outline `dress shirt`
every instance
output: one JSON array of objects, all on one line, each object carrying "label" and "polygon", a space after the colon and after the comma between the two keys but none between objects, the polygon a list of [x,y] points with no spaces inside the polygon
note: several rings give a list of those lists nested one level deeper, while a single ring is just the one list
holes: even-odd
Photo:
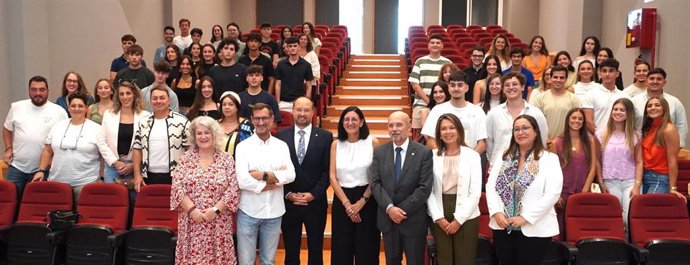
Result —
[{"label": "dress shirt", "polygon": [[[270,135],[268,140],[264,141],[255,134],[239,143],[236,149],[236,173],[238,178],[239,186],[241,191],[239,209],[254,218],[267,219],[281,217],[285,212],[285,208],[283,196],[283,186],[295,180],[295,171],[291,159],[289,150],[286,143]],[[267,183],[262,180],[257,180],[250,175],[250,171],[254,171],[273,172],[278,180],[279,187],[275,189],[267,191],[261,191],[266,187]]]},{"label": "dress shirt", "polygon": [[398,147],[401,147],[402,149],[400,153],[401,153],[401,172],[403,167],[404,169],[404,163],[406,155],[406,152],[408,148],[409,144],[409,138],[405,140],[405,142],[401,145],[395,145],[397,144],[393,143],[393,157],[395,160],[396,153],[395,149]]},{"label": "dress shirt", "polygon": [[[487,125],[486,125],[488,134],[487,141],[487,155],[488,161],[492,162],[495,161],[496,157],[502,156],[504,152],[508,149],[513,133],[513,118],[509,112],[506,103],[503,103],[491,109],[487,115]],[[524,100],[524,107],[520,114],[526,114],[535,118],[539,127],[543,144],[546,146],[546,143],[549,129],[547,125],[545,116],[538,108],[529,104]]]},{"label": "dress shirt", "polygon": [[299,130],[303,130],[305,132],[304,134],[305,154],[309,146],[309,142],[312,129],[312,125],[310,124],[303,129],[301,129],[295,125],[294,136],[294,142],[295,150],[296,154],[298,150],[300,136],[299,131]]}]

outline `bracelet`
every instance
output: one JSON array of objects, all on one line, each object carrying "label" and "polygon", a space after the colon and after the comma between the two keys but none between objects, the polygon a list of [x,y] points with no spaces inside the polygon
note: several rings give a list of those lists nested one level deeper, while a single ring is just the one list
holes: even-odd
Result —
[{"label": "bracelet", "polygon": [[194,205],[191,207],[190,208],[187,212],[187,214],[191,214],[192,211],[196,209],[196,206]]},{"label": "bracelet", "polygon": [[344,202],[343,200],[343,204],[347,203],[350,204],[351,204],[349,200],[345,200]]},{"label": "bracelet", "polygon": [[672,191],[676,191],[677,189],[677,187],[676,186],[672,186],[671,189]]},{"label": "bracelet", "polygon": [[365,196],[362,196],[362,200],[363,198],[366,204],[369,200],[369,198]]}]

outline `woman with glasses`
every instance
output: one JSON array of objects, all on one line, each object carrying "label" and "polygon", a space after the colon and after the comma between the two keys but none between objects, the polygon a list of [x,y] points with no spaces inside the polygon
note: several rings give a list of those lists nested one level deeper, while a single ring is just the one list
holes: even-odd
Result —
[{"label": "woman with glasses", "polygon": [[542,140],[539,126],[534,118],[529,115],[520,115],[513,121],[512,136],[508,149],[494,160],[486,187],[486,198],[491,219],[489,225],[493,232],[493,238],[497,256],[500,264],[541,264],[546,249],[553,236],[559,234],[559,228],[554,206],[561,194],[563,177],[559,164],[559,159],[557,155],[547,151]]},{"label": "woman with glasses", "polygon": [[87,100],[87,106],[92,104],[95,100],[89,93],[84,81],[81,75],[74,71],[69,71],[64,77],[62,85],[61,96],[56,100],[56,104],[60,105],[62,107],[67,111],[69,117],[71,115],[68,108],[68,96],[74,94],[79,93],[86,96]]},{"label": "woman with glasses", "polygon": [[34,176],[33,181],[45,180],[47,174],[48,181],[56,181],[66,183],[72,187],[75,201],[78,200],[80,192],[84,185],[97,181],[99,177],[100,155],[111,151],[105,143],[98,124],[86,118],[87,104],[87,96],[77,93],[68,96],[68,109],[71,115],[70,119],[59,121],[53,125],[45,141],[45,146],[42,152],[37,172]]}]

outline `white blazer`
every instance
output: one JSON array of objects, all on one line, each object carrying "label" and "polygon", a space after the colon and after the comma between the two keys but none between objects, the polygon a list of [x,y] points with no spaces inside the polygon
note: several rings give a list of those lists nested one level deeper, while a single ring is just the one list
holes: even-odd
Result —
[{"label": "white blazer", "polygon": [[[480,215],[479,202],[481,195],[482,174],[480,157],[477,152],[468,147],[462,146],[460,151],[458,184],[456,195],[456,201],[454,217],[461,225],[468,220],[478,217]],[[444,217],[442,194],[443,189],[442,185],[443,181],[444,163],[444,155],[436,155],[438,150],[434,149],[433,165],[434,181],[432,191],[427,201],[428,213],[432,220],[436,221]]]},{"label": "white blazer", "polygon": [[[107,144],[107,145],[111,151],[106,154],[102,154],[103,157],[107,165],[111,165],[119,159],[117,149],[119,124],[120,122],[120,112],[114,114],[112,110],[107,110],[109,111],[104,112],[101,125],[101,133],[104,137],[101,138],[105,140],[105,143],[98,143],[101,144]],[[134,142],[134,136],[136,132],[139,127],[139,123],[142,117],[144,117],[150,114],[148,111],[144,110],[139,113],[134,113],[133,124],[133,133],[131,143]],[[131,156],[131,144],[130,145],[130,152],[127,156]]]},{"label": "white blazer", "polygon": [[[555,211],[554,206],[560,196],[563,182],[563,176],[558,157],[556,154],[544,150],[538,162],[539,171],[537,175],[522,197],[522,208],[519,215],[525,219],[528,223],[521,227],[522,233],[528,237],[551,237],[559,234],[559,227]],[[486,196],[489,213],[491,217],[489,225],[491,229],[498,230],[502,230],[494,218],[494,214],[499,213],[505,213],[503,203],[497,192],[496,187],[497,177],[500,171],[503,161],[501,156],[497,156],[492,163],[491,171],[486,186]]]}]

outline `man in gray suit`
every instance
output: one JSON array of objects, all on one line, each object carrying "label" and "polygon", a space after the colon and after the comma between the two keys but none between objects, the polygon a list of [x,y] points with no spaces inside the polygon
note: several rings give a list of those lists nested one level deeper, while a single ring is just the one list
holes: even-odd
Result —
[{"label": "man in gray suit", "polygon": [[383,235],[386,264],[391,265],[401,265],[403,250],[409,265],[422,265],[424,261],[425,238],[427,234],[427,209],[426,202],[431,192],[433,181],[433,163],[431,150],[420,144],[408,139],[408,134],[411,128],[410,118],[406,113],[399,111],[390,115],[388,119],[388,128],[391,141],[376,148],[373,155],[373,160],[369,170],[372,191],[378,205],[377,224]]}]

